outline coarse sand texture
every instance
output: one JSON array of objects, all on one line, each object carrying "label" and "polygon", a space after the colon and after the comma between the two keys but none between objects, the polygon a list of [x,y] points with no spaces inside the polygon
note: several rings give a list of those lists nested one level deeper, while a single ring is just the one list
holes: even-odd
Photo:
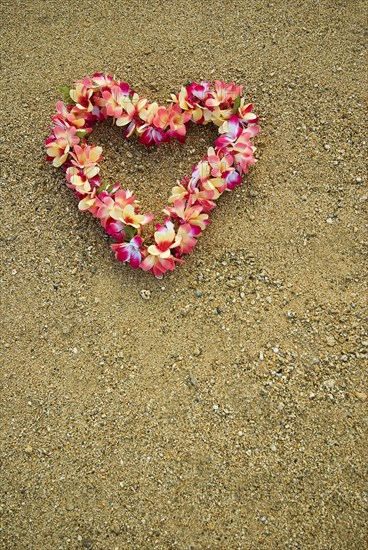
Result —
[{"label": "coarse sand texture", "polygon": [[[1,321],[2,360],[0,402],[0,548],[6,550],[362,550],[367,544],[366,412],[367,408],[367,200],[365,121],[367,98],[365,30],[368,12],[364,0],[278,0],[187,2],[157,0],[85,1],[1,0],[1,230],[2,234]],[[232,193],[224,193],[211,215],[211,222],[184,263],[161,279],[117,262],[99,221],[79,211],[77,199],[65,185],[64,173],[45,161],[45,143],[60,94],[59,89],[95,72],[111,74],[144,96],[162,104],[187,81],[221,81],[238,83],[259,117],[260,133],[254,138],[256,163]],[[102,146],[101,178],[108,183],[119,182],[139,198],[142,212],[153,212],[159,221],[172,189],[206,153],[218,134],[215,126],[190,126],[185,144],[174,141],[149,149],[135,139],[123,140],[121,130],[109,121],[96,124],[88,143]]]}]

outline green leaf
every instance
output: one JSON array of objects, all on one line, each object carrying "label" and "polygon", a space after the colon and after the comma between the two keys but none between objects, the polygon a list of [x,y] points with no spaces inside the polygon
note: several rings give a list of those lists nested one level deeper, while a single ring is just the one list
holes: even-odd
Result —
[{"label": "green leaf", "polygon": [[106,186],[106,191],[109,193],[111,193],[116,184],[114,183],[111,184]]},{"label": "green leaf", "polygon": [[77,136],[78,137],[82,139],[83,138],[88,134],[88,131],[86,130],[80,129],[82,130],[77,130],[76,134]]},{"label": "green leaf", "polygon": [[124,232],[126,237],[125,240],[127,242],[131,240],[137,233],[137,229],[131,226],[128,225],[124,227]]},{"label": "green leaf", "polygon": [[106,193],[111,193],[114,188],[117,185],[113,183],[109,185],[107,182],[104,182],[96,191],[97,195],[98,195],[104,191],[108,192]]},{"label": "green leaf", "polygon": [[186,86],[190,86],[192,83],[192,81],[188,80],[184,83],[185,88]]},{"label": "green leaf", "polygon": [[233,113],[236,114],[240,106],[241,102],[241,96],[239,96],[235,99],[233,109]]},{"label": "green leaf", "polygon": [[107,184],[105,181],[97,190],[96,192],[98,196],[102,191],[106,190],[107,186]]},{"label": "green leaf", "polygon": [[60,92],[63,97],[64,102],[67,104],[75,103],[70,96],[70,90],[73,88],[70,86],[63,86],[59,87],[59,89]]}]

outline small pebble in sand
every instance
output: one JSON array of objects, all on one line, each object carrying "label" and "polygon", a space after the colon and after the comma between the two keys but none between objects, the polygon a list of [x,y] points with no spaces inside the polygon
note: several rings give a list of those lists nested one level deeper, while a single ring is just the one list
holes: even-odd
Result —
[{"label": "small pebble in sand", "polygon": [[188,377],[188,383],[194,387],[195,387],[199,384],[198,383],[197,379],[194,373],[190,373]]},{"label": "small pebble in sand", "polygon": [[140,292],[141,297],[146,300],[149,300],[151,296],[151,294],[150,290],[142,289]]},{"label": "small pebble in sand", "polygon": [[327,345],[331,347],[335,346],[336,342],[334,337],[330,335],[326,337],[326,341]]},{"label": "small pebble in sand", "polygon": [[356,398],[363,402],[365,402],[367,399],[367,394],[365,392],[355,391],[354,394]]},{"label": "small pebble in sand", "polygon": [[75,506],[73,502],[70,500],[69,499],[66,503],[66,507],[65,505],[67,511],[71,511],[74,510]]},{"label": "small pebble in sand", "polygon": [[119,533],[120,535],[121,529],[118,523],[114,522],[111,526],[111,530],[114,534],[118,535]]}]

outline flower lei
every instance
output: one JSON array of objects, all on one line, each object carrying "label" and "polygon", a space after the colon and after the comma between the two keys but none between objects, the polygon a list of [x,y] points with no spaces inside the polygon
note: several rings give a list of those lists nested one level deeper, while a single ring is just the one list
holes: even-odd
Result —
[{"label": "flower lei", "polygon": [[[52,118],[54,124],[50,137],[46,140],[47,158],[55,167],[62,167],[66,174],[67,185],[78,198],[80,211],[88,211],[101,222],[102,227],[116,241],[111,247],[118,261],[129,262],[132,267],[152,272],[159,279],[167,270],[174,270],[176,263],[183,263],[182,256],[191,252],[198,238],[209,223],[209,213],[216,205],[215,201],[226,191],[233,190],[235,185],[240,184],[250,165],[254,164],[254,147],[251,140],[259,132],[258,118],[242,96],[242,86],[220,81],[192,83],[183,87],[177,95],[171,94],[171,101],[166,108],[139,96],[127,83],[114,79],[110,76],[96,73],[92,77],[77,81],[72,88],[61,88],[65,96],[65,104],[60,101],[55,104],[57,112]],[[165,220],[164,225],[156,224],[154,235],[144,236],[144,226],[152,221],[153,214],[140,214],[138,202],[130,191],[122,189],[119,184],[108,185],[100,180],[101,147],[86,144],[95,122],[104,120],[112,116],[115,124],[124,128],[124,137],[138,135],[140,142],[148,146],[176,139],[184,143],[188,122],[199,124],[214,123],[218,128],[219,135],[200,162],[194,166],[191,177],[185,177],[173,189],[164,212]]]}]

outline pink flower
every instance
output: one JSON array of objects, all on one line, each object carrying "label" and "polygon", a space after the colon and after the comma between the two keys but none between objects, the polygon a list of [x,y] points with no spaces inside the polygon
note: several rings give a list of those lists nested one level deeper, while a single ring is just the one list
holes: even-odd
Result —
[{"label": "pink flower", "polygon": [[115,220],[131,226],[137,229],[146,224],[151,222],[153,218],[153,214],[140,215],[137,211],[136,202],[130,191],[119,190],[114,197],[106,193],[102,193],[96,200],[96,205],[98,208],[96,216],[101,219],[101,223],[103,227],[106,227],[109,222],[109,218],[113,218]]},{"label": "pink flower", "polygon": [[118,220],[114,220],[113,218],[109,218],[103,225],[104,228],[107,234],[109,234],[113,239],[117,239],[120,243],[124,240],[125,236],[125,230],[124,232],[125,227],[126,227],[124,223]]},{"label": "pink flower", "polygon": [[71,154],[72,158],[73,156],[72,164],[77,167],[81,169],[87,168],[93,168],[92,172],[95,172],[95,164],[101,160],[102,160],[101,154],[102,152],[102,148],[98,146],[89,146],[85,144],[80,145],[75,145],[74,150]]},{"label": "pink flower", "polygon": [[[195,87],[195,83],[192,83],[192,85],[186,87],[182,87],[180,93],[177,95],[171,94],[171,97],[174,103],[178,104],[182,110],[189,112],[193,121],[197,123],[202,123],[205,119],[203,110],[199,104],[200,98],[195,96],[193,92],[191,87]],[[198,91],[198,95],[201,95],[200,85],[196,85],[199,86]]]},{"label": "pink flower", "polygon": [[205,103],[206,107],[215,107],[228,102],[235,99],[242,94],[242,86],[237,86],[233,83],[226,83],[222,81],[215,81],[215,90],[211,92],[212,98],[207,99]]},{"label": "pink flower", "polygon": [[191,118],[191,114],[182,110],[178,104],[169,106],[169,108],[161,107],[158,108],[152,122],[156,128],[164,130],[169,126],[168,137],[172,138],[174,137],[183,143],[186,133],[186,125]]},{"label": "pink flower", "polygon": [[126,205],[130,204],[131,205],[135,203],[135,198],[130,190],[125,190],[121,189],[115,193],[115,200],[118,205],[123,209]]},{"label": "pink flower", "polygon": [[122,243],[112,244],[111,247],[115,254],[116,259],[122,262],[127,262],[128,260],[130,264],[135,270],[140,266],[142,256],[141,253],[140,248],[143,242],[142,238],[138,236],[134,236],[129,243]]},{"label": "pink flower", "polygon": [[101,193],[96,200],[96,205],[98,209],[96,216],[106,222],[109,218],[113,218],[115,220],[123,221],[123,210],[125,205],[115,201],[113,197],[108,194]]},{"label": "pink flower", "polygon": [[180,108],[184,110],[192,110],[194,107],[194,102],[192,103],[191,101],[192,95],[189,90],[189,86],[185,87],[182,87],[178,95],[172,94],[171,95],[172,101],[178,104],[179,104]]},{"label": "pink flower", "polygon": [[236,185],[240,185],[242,181],[241,175],[239,173],[235,168],[230,168],[227,172],[223,173],[223,178],[225,178],[226,184],[226,189],[229,190],[233,190],[235,186]]},{"label": "pink flower", "polygon": [[208,148],[208,161],[211,167],[211,172],[212,176],[217,177],[222,177],[222,174],[228,170],[232,164],[233,160],[231,155],[222,153],[221,150],[216,150],[216,153],[213,147]]},{"label": "pink flower", "polygon": [[195,238],[195,232],[190,224],[183,224],[178,227],[177,236],[181,239],[178,248],[177,248],[179,255],[186,254],[190,253],[194,247],[197,241]]},{"label": "pink flower", "polygon": [[224,122],[220,128],[219,133],[224,134],[216,139],[215,144],[216,148],[222,149],[227,147],[229,144],[234,142],[238,138],[242,131],[239,121],[238,117],[232,116],[229,120]]},{"label": "pink flower", "polygon": [[152,214],[141,215],[137,213],[132,205],[128,203],[128,205],[124,207],[122,214],[122,221],[126,224],[138,229],[143,225],[145,225],[151,222],[153,218]]},{"label": "pink flower", "polygon": [[203,213],[203,207],[198,204],[193,204],[195,200],[195,195],[190,195],[188,201],[182,200],[176,200],[174,203],[174,207],[167,207],[163,212],[169,215],[172,215],[184,223],[190,224],[195,235],[201,233],[209,223],[208,216],[207,214]]},{"label": "pink flower", "polygon": [[174,203],[176,199],[180,199],[179,200],[188,198],[189,194],[189,193],[186,187],[185,187],[181,184],[179,184],[179,185],[172,188],[172,194],[169,198],[168,202],[170,203]]},{"label": "pink flower", "polygon": [[[147,126],[141,133],[140,142],[147,146],[151,146],[154,144],[158,145],[168,140],[167,134],[162,129],[158,128],[154,128]],[[142,126],[138,131],[141,132]]]},{"label": "pink flower", "polygon": [[100,73],[95,73],[92,78],[92,82],[97,85],[100,89],[106,88],[110,88],[118,83],[109,75],[106,72],[105,75],[104,75]]},{"label": "pink flower", "polygon": [[60,166],[67,160],[70,149],[74,147],[78,147],[80,139],[75,135],[77,131],[75,127],[69,127],[54,126],[53,133],[56,139],[55,140],[51,139],[47,140],[46,145],[48,157],[53,158],[53,164],[56,168]]},{"label": "pink flower", "polygon": [[188,86],[186,88],[189,96],[192,96],[200,100],[200,101],[204,101],[207,97],[211,84],[207,82],[203,81],[199,82],[201,83],[196,83],[194,82]]},{"label": "pink flower", "polygon": [[137,125],[138,118],[141,111],[146,107],[147,103],[147,99],[139,97],[135,92],[131,99],[129,96],[123,105],[124,110],[121,115],[117,118],[116,123],[117,126],[124,126],[130,124],[125,132],[125,137],[130,137],[134,131]]},{"label": "pink flower", "polygon": [[[52,117],[52,120],[62,127],[74,126],[77,128],[84,128],[86,121],[85,114],[79,110],[75,108],[67,108],[62,101],[57,101],[56,106],[57,114]],[[87,130],[92,131],[92,129],[90,128]]]},{"label": "pink flower", "polygon": [[[226,187],[226,181],[221,176],[217,178],[211,178],[201,184],[201,187],[204,198],[212,199],[217,200],[221,194],[225,191]],[[211,191],[213,194],[212,196],[210,195]]]},{"label": "pink flower", "polygon": [[[217,199],[220,195],[218,189],[210,183],[215,180],[207,180],[200,183],[200,188],[196,187],[197,183],[196,179],[191,179],[186,189],[182,183],[172,189],[172,194],[168,199],[169,204],[175,203],[176,200],[187,200],[191,194],[195,196],[194,201],[192,198],[192,204],[196,203],[202,206],[204,212],[206,213],[211,211],[216,205],[213,201]],[[226,186],[226,185],[223,181],[223,188],[222,193]]]},{"label": "pink flower", "polygon": [[[168,137],[164,130],[161,126],[165,126],[166,122],[164,120],[164,113],[161,109],[160,115],[158,115],[159,108],[158,104],[155,102],[140,111],[139,116],[144,122],[137,130],[140,135],[141,133],[140,142],[148,146],[155,144],[159,144],[168,140]],[[158,126],[153,126],[155,119]],[[161,108],[166,112],[166,108],[162,107]]]},{"label": "pink flower", "polygon": [[78,81],[76,81],[74,85],[76,86],[79,84],[83,85],[87,90],[93,88],[93,83],[90,77],[86,77]]},{"label": "pink flower", "polygon": [[[175,267],[175,262],[183,262],[179,258],[175,258],[171,253],[171,249],[177,249],[185,233],[179,236],[175,234],[173,223],[166,219],[166,226],[156,225],[157,230],[154,234],[155,244],[149,246],[146,252],[147,255],[140,265],[141,269],[144,271],[152,271],[155,276],[160,279],[166,271],[172,271]],[[184,247],[188,248],[190,245],[189,240]]]},{"label": "pink flower", "polygon": [[84,211],[89,211],[95,217],[98,209],[95,203],[96,203],[97,196],[96,193],[96,189],[93,189],[93,190],[84,196],[79,202],[78,206],[79,210]]},{"label": "pink flower", "polygon": [[198,177],[202,169],[198,169],[201,163],[196,168],[193,172],[196,177],[192,177],[188,184],[188,191],[187,195],[177,198],[191,199],[191,204],[198,204],[202,206],[204,212],[207,213],[211,211],[215,206],[215,201],[221,194],[218,189],[211,183],[218,180],[208,179],[207,175],[210,176],[210,168],[207,162],[202,164],[208,168],[208,174],[206,168],[206,178],[199,180]]},{"label": "pink flower", "polygon": [[251,124],[255,124],[258,120],[258,116],[254,113],[252,111],[253,105],[249,103],[250,104],[245,104],[245,98],[241,98],[240,107],[239,105],[238,114],[239,118],[242,123]]},{"label": "pink flower", "polygon": [[240,174],[247,173],[249,166],[255,163],[254,154],[255,149],[252,145],[249,139],[249,133],[246,128],[237,140],[229,149],[234,157],[234,161],[236,165],[237,169]]},{"label": "pink flower", "polygon": [[141,120],[145,122],[144,127],[147,125],[152,125],[153,121],[157,114],[159,107],[158,103],[156,102],[151,103],[153,104],[148,104],[145,108],[140,111],[139,116]]},{"label": "pink flower", "polygon": [[163,130],[168,126],[169,122],[169,114],[170,116],[169,110],[165,108],[167,107],[161,106],[160,108],[159,106],[155,115],[152,120],[152,124],[157,128],[161,128]]},{"label": "pink flower", "polygon": [[211,170],[209,164],[206,160],[201,160],[198,164],[194,166],[192,173],[192,176],[188,187],[191,189],[197,185],[198,181],[206,181],[210,175],[211,174]]},{"label": "pink flower", "polygon": [[172,105],[169,109],[169,117],[168,121],[170,126],[168,133],[170,137],[175,137],[179,142],[184,142],[186,133],[186,125],[191,118],[191,114],[188,112],[183,112],[179,105]]},{"label": "pink flower", "polygon": [[[202,190],[196,189],[194,194],[196,198],[196,204],[201,206],[204,213],[208,214],[216,205],[214,201],[221,195],[215,190]],[[195,233],[199,231],[196,229]]]},{"label": "pink flower", "polygon": [[161,279],[166,271],[171,271],[175,269],[175,261],[181,261],[178,259],[174,259],[173,257],[163,258],[161,256],[153,255],[149,254],[142,262],[140,265],[141,269],[146,272],[148,271],[152,271],[156,278]]},{"label": "pink flower", "polygon": [[102,96],[104,100],[106,109],[107,115],[117,118],[121,117],[126,105],[131,103],[129,97],[130,89],[127,83],[121,83],[118,85],[112,86],[110,90],[102,91]]},{"label": "pink flower", "polygon": [[66,169],[66,179],[71,185],[79,193],[84,194],[88,193],[91,189],[91,184],[84,171],[73,166]]},{"label": "pink flower", "polygon": [[86,111],[88,112],[92,111],[93,107],[91,100],[93,93],[93,89],[89,88],[82,83],[76,83],[75,89],[72,88],[70,91],[70,96],[75,103],[77,108],[82,111]]},{"label": "pink flower", "polygon": [[172,222],[166,221],[166,226],[156,225],[157,230],[154,234],[155,244],[148,247],[148,253],[154,256],[158,256],[163,259],[168,259],[171,255],[171,249],[176,247],[180,244],[181,238],[176,235]]}]

